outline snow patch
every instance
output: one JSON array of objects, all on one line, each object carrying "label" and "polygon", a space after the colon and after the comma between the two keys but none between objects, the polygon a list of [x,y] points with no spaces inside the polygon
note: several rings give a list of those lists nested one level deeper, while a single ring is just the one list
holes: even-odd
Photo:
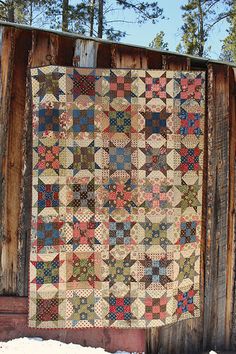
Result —
[{"label": "snow patch", "polygon": [[[31,338],[23,337],[25,338],[20,338],[11,340],[7,342],[0,342],[0,353],[3,354],[55,354],[53,353],[60,354],[110,354],[101,348],[82,347],[81,345],[75,344],[69,343],[71,344],[66,344],[59,341],[53,340],[43,340],[39,337]],[[126,352],[118,352],[123,354]]]}]

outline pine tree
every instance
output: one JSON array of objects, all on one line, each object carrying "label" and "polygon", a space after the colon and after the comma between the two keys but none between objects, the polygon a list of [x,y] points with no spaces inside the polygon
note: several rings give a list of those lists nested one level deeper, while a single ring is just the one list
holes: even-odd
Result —
[{"label": "pine tree", "polygon": [[[188,0],[187,4],[180,8],[184,11],[182,16],[184,23],[181,29],[182,33],[182,37],[181,41],[182,47],[185,53],[195,55],[202,56],[207,54],[206,44],[212,29],[215,25],[224,19],[229,17],[231,12],[230,8],[231,4],[234,0]],[[219,10],[223,7],[223,11]]]},{"label": "pine tree", "polygon": [[77,32],[88,35],[102,38],[105,37],[111,40],[119,40],[126,35],[126,32],[115,28],[112,24],[126,22],[131,22],[120,18],[111,19],[107,20],[107,15],[111,13],[114,9],[129,10],[133,11],[137,15],[136,22],[140,24],[149,21],[156,23],[162,16],[163,10],[158,7],[157,1],[149,2],[151,1],[121,0],[81,0],[76,3],[68,0],[50,0],[46,11],[47,18],[50,19],[51,27],[58,29],[62,28],[63,30]]},{"label": "pine tree", "polygon": [[228,20],[229,24],[228,34],[226,38],[224,39],[220,56],[220,59],[231,62],[235,62],[236,64],[236,2],[232,3],[232,8],[231,15]]},{"label": "pine tree", "polygon": [[75,1],[69,0],[0,0],[0,20],[21,23],[48,28],[59,29],[65,31],[70,31],[102,38],[105,37],[112,40],[119,40],[126,35],[126,32],[113,27],[114,23],[130,22],[132,21],[116,18],[107,20],[108,13],[112,13],[113,9],[130,10],[137,14],[136,22],[140,24],[149,21],[156,23],[162,16],[163,10],[158,7],[158,2],[128,0],[79,0]]},{"label": "pine tree", "polygon": [[155,37],[149,45],[149,47],[163,50],[169,50],[168,45],[168,43],[164,41],[164,37],[165,35],[163,31],[159,31],[161,32],[157,33]]},{"label": "pine tree", "polygon": [[0,2],[0,20],[11,22],[25,23],[27,15],[26,7],[23,1],[15,0],[6,0]]}]

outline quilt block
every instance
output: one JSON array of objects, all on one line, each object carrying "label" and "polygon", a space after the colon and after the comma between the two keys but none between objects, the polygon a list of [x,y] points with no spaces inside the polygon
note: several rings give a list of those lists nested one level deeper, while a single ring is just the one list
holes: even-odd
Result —
[{"label": "quilt block", "polygon": [[72,68],[47,66],[31,69],[33,112],[32,221],[29,286],[29,326],[39,328],[126,327],[140,328],[155,327],[198,316],[200,312],[200,246],[201,230],[204,133],[204,91],[205,80],[203,72],[187,72],[148,70]]}]

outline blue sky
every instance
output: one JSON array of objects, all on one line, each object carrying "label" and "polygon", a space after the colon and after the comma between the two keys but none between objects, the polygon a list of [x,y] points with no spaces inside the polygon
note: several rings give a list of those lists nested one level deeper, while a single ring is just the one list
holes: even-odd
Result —
[{"label": "blue sky", "polygon": [[[182,12],[180,6],[185,4],[188,0],[158,0],[159,6],[164,9],[164,14],[168,19],[159,21],[158,23],[154,25],[150,23],[140,25],[136,24],[118,23],[114,23],[113,26],[127,32],[127,36],[120,41],[126,43],[135,44],[143,46],[147,46],[155,36],[157,32],[164,31],[165,35],[165,40],[169,45],[169,50],[174,51],[181,38],[181,33],[180,29],[182,24],[182,17],[181,19]],[[221,40],[225,39],[226,34],[227,22],[225,21],[217,25],[212,33],[211,33],[209,41],[206,45],[211,46],[209,56],[213,58],[218,59],[222,45]],[[135,17],[131,11],[118,11],[112,13],[111,20],[117,18],[126,20],[135,19]]]}]

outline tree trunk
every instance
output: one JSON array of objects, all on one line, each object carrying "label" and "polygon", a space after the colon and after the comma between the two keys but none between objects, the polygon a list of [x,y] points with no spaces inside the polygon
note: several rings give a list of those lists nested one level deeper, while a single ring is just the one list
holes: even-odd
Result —
[{"label": "tree trunk", "polygon": [[33,20],[33,1],[31,0],[30,3],[30,14],[29,25],[32,26]]},{"label": "tree trunk", "polygon": [[95,4],[95,0],[90,0],[90,34],[91,38],[93,36],[94,28],[94,14]]},{"label": "tree trunk", "polygon": [[202,0],[198,0],[197,4],[199,13],[199,49],[198,54],[201,58],[203,56],[204,52],[205,41],[204,26],[204,16],[202,6]]},{"label": "tree trunk", "polygon": [[102,38],[103,34],[103,10],[104,0],[99,0],[98,3],[99,8],[98,9],[98,38]]},{"label": "tree trunk", "polygon": [[63,0],[62,7],[62,30],[64,31],[68,31],[68,22],[69,12],[68,14],[69,10],[69,0]]},{"label": "tree trunk", "polygon": [[14,1],[9,1],[8,6],[8,20],[9,22],[13,22],[14,24],[15,20],[15,10]]}]

